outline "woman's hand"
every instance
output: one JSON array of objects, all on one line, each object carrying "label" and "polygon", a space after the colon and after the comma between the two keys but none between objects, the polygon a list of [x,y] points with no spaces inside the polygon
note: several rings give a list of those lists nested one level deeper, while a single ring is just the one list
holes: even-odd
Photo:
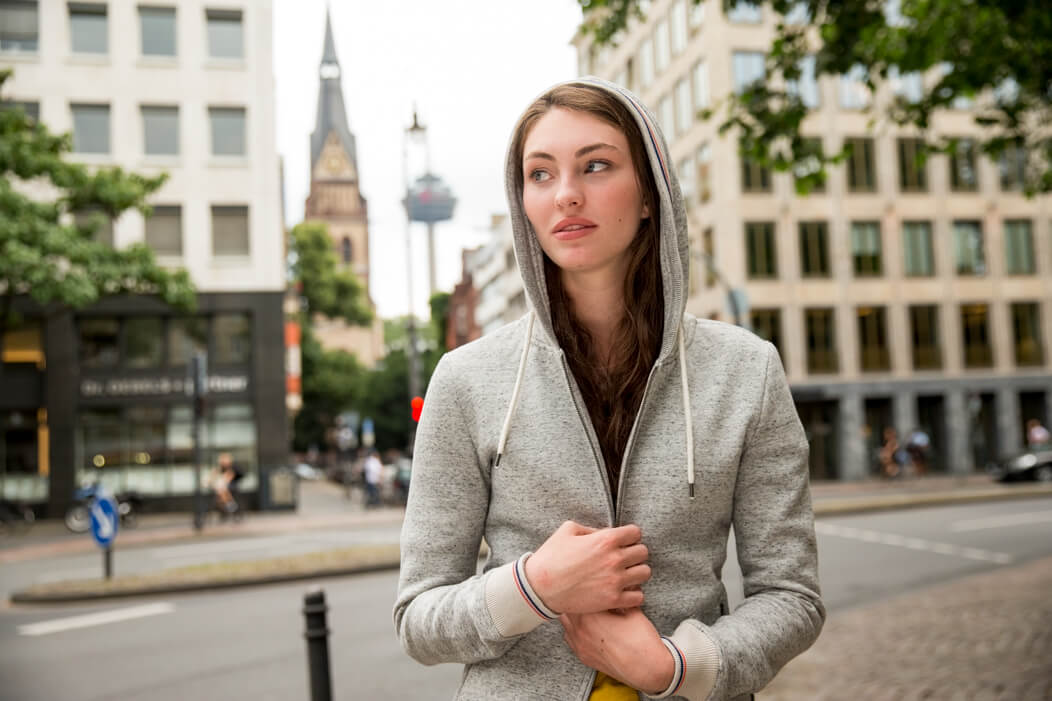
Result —
[{"label": "woman's hand", "polygon": [[582,663],[649,695],[659,694],[669,686],[675,673],[675,662],[653,624],[638,607],[620,611],[605,611],[587,614],[565,614],[559,617],[564,629],[564,639]]},{"label": "woman's hand", "polygon": [[548,608],[561,613],[585,613],[640,606],[644,599],[639,586],[649,580],[652,569],[645,563],[649,551],[641,542],[641,529],[633,524],[613,528],[595,529],[567,520],[525,561],[525,572],[530,585]]}]

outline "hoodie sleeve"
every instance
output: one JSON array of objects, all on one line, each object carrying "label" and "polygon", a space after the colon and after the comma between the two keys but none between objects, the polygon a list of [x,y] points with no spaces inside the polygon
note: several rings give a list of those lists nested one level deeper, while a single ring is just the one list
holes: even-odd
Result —
[{"label": "hoodie sleeve", "polygon": [[678,694],[695,701],[733,698],[762,689],[789,660],[806,650],[817,638],[826,616],[820,597],[817,570],[817,553],[809,486],[808,447],[777,352],[767,343],[765,387],[741,458],[734,496],[733,521],[739,562],[742,568],[745,600],[732,614],[719,618],[711,628],[693,620],[683,621],[670,639],[684,655],[684,676]]},{"label": "hoodie sleeve", "polygon": [[424,664],[451,662],[466,664],[499,657],[523,635],[556,615],[545,607],[524,579],[523,564],[528,554],[484,574],[476,574],[489,500],[489,466],[481,463],[474,442],[475,428],[460,404],[459,374],[445,355],[439,363],[430,381],[415,440],[413,473],[401,536],[401,567],[393,618],[402,646],[411,657]]}]

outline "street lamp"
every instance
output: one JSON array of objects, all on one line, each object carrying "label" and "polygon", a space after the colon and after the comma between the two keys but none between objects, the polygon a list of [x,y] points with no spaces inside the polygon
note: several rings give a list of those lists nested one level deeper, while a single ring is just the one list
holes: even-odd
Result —
[{"label": "street lamp", "polygon": [[[413,301],[414,297],[412,265],[411,230],[412,219],[409,203],[410,185],[408,171],[408,145],[411,138],[423,139],[426,135],[426,127],[420,124],[414,108],[412,125],[404,129],[402,144],[403,187],[405,192],[404,206],[406,211],[405,226],[406,264],[408,300],[407,331],[407,365],[409,398],[419,396],[419,378]],[[416,422],[410,421],[407,453],[412,457],[415,438]]]}]

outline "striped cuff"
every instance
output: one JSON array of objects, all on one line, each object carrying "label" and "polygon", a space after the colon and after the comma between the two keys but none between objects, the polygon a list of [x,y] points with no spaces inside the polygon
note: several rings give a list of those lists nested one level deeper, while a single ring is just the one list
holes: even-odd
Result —
[{"label": "striped cuff", "polygon": [[546,607],[530,586],[524,572],[524,563],[530,552],[515,560],[492,570],[486,575],[485,600],[487,608],[499,634],[503,637],[509,638],[529,632],[544,622],[552,620],[559,615]]},{"label": "striped cuff", "polygon": [[674,660],[675,670],[672,680],[667,688],[659,694],[650,697],[650,698],[661,699],[675,695],[679,690],[682,685],[685,678],[686,667],[686,663],[684,655],[669,638],[661,635],[661,640],[668,649]]}]

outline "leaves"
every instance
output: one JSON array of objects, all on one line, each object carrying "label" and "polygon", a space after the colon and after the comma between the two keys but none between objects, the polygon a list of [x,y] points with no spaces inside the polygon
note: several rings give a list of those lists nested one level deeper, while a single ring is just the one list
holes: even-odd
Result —
[{"label": "leaves", "polygon": [[372,321],[372,314],[363,285],[353,273],[339,269],[336,255],[326,226],[323,222],[309,221],[298,224],[291,231],[292,273],[300,292],[304,311],[308,318],[315,314],[342,319],[350,324],[367,325]]},{"label": "leaves", "polygon": [[[720,134],[733,130],[741,137],[741,154],[765,167],[786,171],[808,171],[813,179],[844,155],[813,152],[801,137],[809,109],[785,88],[786,81],[798,78],[800,60],[809,53],[815,56],[815,75],[844,75],[858,66],[871,92],[894,75],[924,74],[926,80],[919,100],[894,99],[871,107],[872,121],[917,126],[925,136],[927,152],[949,152],[950,135],[933,130],[933,116],[963,100],[974,100],[973,119],[983,130],[979,148],[995,159],[1010,145],[1023,149],[1026,163],[1024,189],[1028,195],[1052,191],[1052,136],[1046,127],[1052,120],[1052,13],[1049,2],[1007,2],[995,0],[900,0],[894,3],[862,0],[770,0],[763,4],[780,16],[804,6],[811,23],[805,28],[780,21],[767,58],[767,78],[724,102]],[[639,0],[578,0],[586,14],[581,31],[592,34],[598,44],[616,43],[631,16],[640,12]],[[739,4],[758,4],[747,0],[723,0],[724,10]],[[712,113],[698,115],[707,120]]]}]

